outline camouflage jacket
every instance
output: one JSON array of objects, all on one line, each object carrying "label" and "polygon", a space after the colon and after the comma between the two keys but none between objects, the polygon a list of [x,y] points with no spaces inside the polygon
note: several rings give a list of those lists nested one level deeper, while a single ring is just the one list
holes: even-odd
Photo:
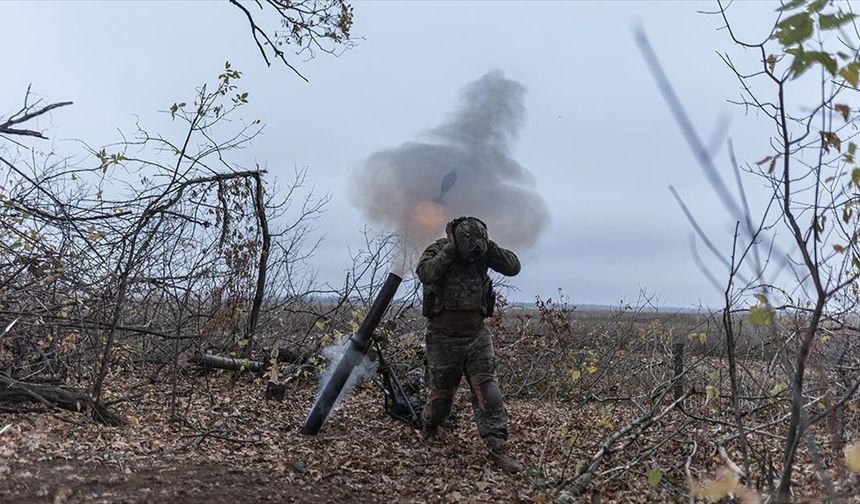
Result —
[{"label": "camouflage jacket", "polygon": [[444,238],[436,241],[425,250],[420,259],[417,268],[417,274],[423,285],[424,300],[423,315],[430,317],[447,310],[455,311],[478,310],[485,317],[492,316],[495,300],[491,281],[488,275],[488,268],[507,276],[514,276],[520,272],[520,262],[515,254],[490,240],[486,255],[479,261],[469,262],[458,259],[455,246]]}]

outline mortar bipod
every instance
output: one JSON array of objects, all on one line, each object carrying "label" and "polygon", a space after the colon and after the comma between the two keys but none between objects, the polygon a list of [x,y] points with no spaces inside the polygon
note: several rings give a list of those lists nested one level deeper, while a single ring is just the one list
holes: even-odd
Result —
[{"label": "mortar bipod", "polygon": [[400,381],[393,368],[385,358],[382,349],[383,336],[373,332],[372,341],[377,354],[378,362],[377,371],[381,378],[384,401],[384,408],[387,414],[393,418],[407,422],[415,428],[419,430],[422,426],[420,411],[423,405],[416,404],[405,392]]}]

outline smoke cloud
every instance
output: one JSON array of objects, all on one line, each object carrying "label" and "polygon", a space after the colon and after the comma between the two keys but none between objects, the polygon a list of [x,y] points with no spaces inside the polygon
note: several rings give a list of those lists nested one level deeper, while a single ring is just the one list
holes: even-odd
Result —
[{"label": "smoke cloud", "polygon": [[[319,381],[319,387],[315,401],[319,401],[319,396],[332,376],[339,363],[343,359],[345,352],[357,352],[352,344],[347,341],[350,335],[347,335],[343,341],[323,348],[321,352],[327,363],[326,369],[321,375]],[[342,401],[349,396],[354,387],[365,380],[372,378],[376,371],[377,367],[377,362],[364,355],[361,361],[352,371],[346,383],[340,392],[337,399],[332,407],[332,411],[338,408]]]},{"label": "smoke cloud", "polygon": [[534,245],[548,222],[548,207],[534,188],[534,176],[511,156],[525,119],[524,86],[505,77],[501,71],[494,70],[463,88],[459,107],[447,122],[421,135],[422,141],[409,141],[397,147],[376,152],[353,175],[351,200],[369,221],[405,236],[414,246],[423,248],[433,239],[444,235],[445,222],[463,215],[475,216],[487,223],[491,239],[516,250]]}]

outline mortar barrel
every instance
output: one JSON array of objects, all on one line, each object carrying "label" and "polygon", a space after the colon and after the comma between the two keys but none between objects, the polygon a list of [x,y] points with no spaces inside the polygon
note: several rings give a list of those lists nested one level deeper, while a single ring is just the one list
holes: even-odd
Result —
[{"label": "mortar barrel", "polygon": [[316,435],[326,420],[355,367],[360,363],[370,346],[371,338],[387,308],[391,303],[402,280],[400,276],[390,272],[358,329],[346,342],[348,346],[330,379],[325,384],[306,420],[300,432],[305,435]]}]

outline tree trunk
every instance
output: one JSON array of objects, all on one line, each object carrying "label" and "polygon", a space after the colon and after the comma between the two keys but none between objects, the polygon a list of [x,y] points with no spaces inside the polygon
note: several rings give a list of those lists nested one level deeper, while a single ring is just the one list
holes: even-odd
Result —
[{"label": "tree trunk", "polygon": [[265,208],[265,201],[263,192],[262,175],[258,172],[255,176],[255,213],[259,224],[262,237],[262,241],[258,267],[258,275],[255,294],[252,306],[248,328],[248,342],[243,351],[243,357],[247,357],[252,348],[252,344],[256,331],[264,296],[264,292],[266,279],[268,258],[270,252],[271,240]]},{"label": "tree trunk", "polygon": [[674,378],[674,398],[677,402],[684,394],[684,348],[685,344],[682,342],[677,342],[673,344]]}]

